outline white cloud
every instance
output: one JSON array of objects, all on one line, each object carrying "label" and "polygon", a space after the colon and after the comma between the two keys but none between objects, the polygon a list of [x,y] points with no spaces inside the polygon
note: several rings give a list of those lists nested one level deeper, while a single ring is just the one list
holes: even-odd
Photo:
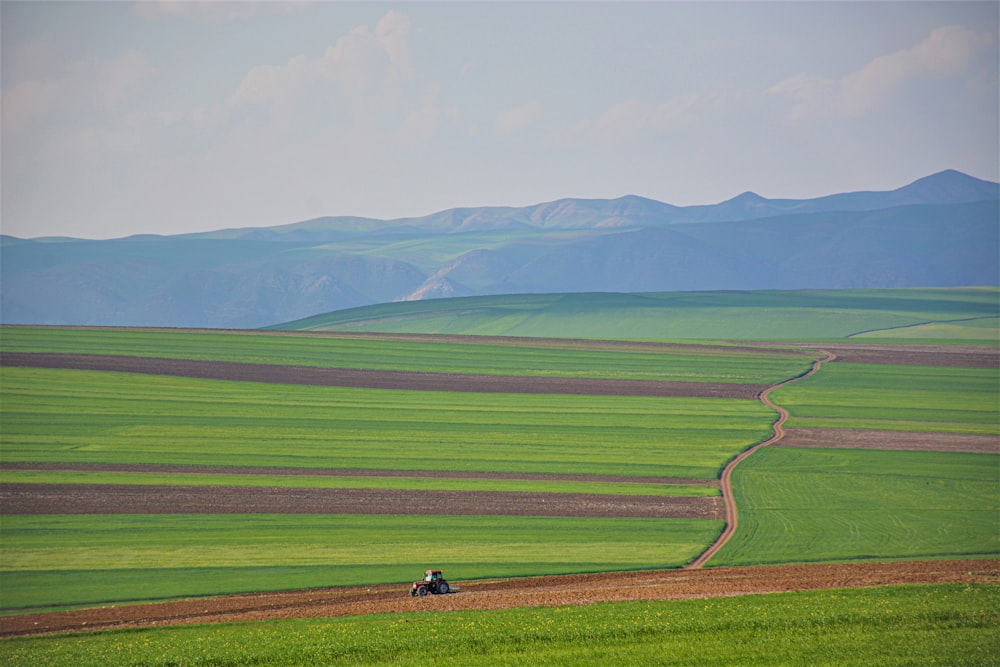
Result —
[{"label": "white cloud", "polygon": [[941,77],[958,77],[967,73],[980,54],[996,41],[996,36],[961,26],[946,26],[935,30],[923,41],[915,47],[898,51],[876,58],[860,69],[836,79],[824,77],[814,74],[801,73],[773,85],[767,92],[771,95],[792,99],[791,115],[794,119],[813,115],[862,116],[881,108],[904,87],[913,83]]},{"label": "white cloud", "polygon": [[406,15],[391,10],[378,22],[374,31],[366,26],[360,26],[340,38],[320,56],[298,55],[283,65],[259,65],[249,71],[235,93],[236,102],[288,107],[307,95],[325,97],[326,104],[347,104],[359,117],[377,106],[398,103],[401,93],[400,86],[411,70],[407,41],[409,21]]},{"label": "white cloud", "polygon": [[540,103],[536,100],[530,102],[506,111],[502,111],[497,114],[497,120],[496,125],[497,133],[504,136],[515,135],[536,119],[540,110]]},{"label": "white cloud", "polygon": [[44,78],[23,80],[2,92],[2,105],[4,129],[9,136],[37,128],[54,118],[68,118],[80,113],[97,111],[115,114],[132,107],[140,100],[143,88],[156,73],[143,53],[129,49],[113,59],[91,59],[74,62],[58,74]]}]

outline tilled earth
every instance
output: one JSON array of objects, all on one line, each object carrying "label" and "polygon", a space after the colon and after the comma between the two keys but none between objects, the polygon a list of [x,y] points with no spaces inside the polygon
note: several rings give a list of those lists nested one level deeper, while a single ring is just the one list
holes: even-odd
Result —
[{"label": "tilled earth", "polygon": [[831,448],[850,448],[978,453],[1000,453],[1000,438],[994,435],[895,431],[852,429],[815,428],[787,428],[779,446]]},{"label": "tilled earth", "polygon": [[338,588],[225,596],[188,600],[0,617],[0,636],[12,636],[141,627],[294,618],[316,618],[383,613],[400,613],[426,611],[483,610],[536,606],[580,605],[614,601],[663,600],[735,596],[748,594],[921,583],[996,583],[1000,577],[1000,560],[943,560],[939,561],[885,562],[721,568],[570,575],[515,579],[450,582],[459,592],[441,596],[410,597],[407,584]]},{"label": "tilled earth", "polygon": [[16,483],[0,485],[0,501],[4,514],[183,514],[198,513],[221,514],[326,514],[493,515],[583,517],[631,517],[723,519],[721,497],[650,496],[570,493],[381,489],[332,489],[238,486],[77,484],[48,484]]}]

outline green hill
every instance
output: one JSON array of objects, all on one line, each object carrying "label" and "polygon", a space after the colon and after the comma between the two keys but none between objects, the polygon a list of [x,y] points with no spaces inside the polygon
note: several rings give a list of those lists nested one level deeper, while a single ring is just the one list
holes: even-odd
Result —
[{"label": "green hill", "polygon": [[911,337],[915,330],[946,332],[948,338],[995,341],[1000,340],[1000,289],[993,287],[973,288],[939,288],[781,291],[529,294],[471,297],[392,303],[340,310],[272,327],[281,330],[392,332],[623,339],[824,339],[862,335],[869,337]]}]

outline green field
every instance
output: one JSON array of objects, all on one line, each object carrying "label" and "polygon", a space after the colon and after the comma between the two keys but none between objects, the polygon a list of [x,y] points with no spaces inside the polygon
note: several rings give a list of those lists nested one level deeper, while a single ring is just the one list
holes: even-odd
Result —
[{"label": "green field", "polygon": [[447,341],[381,340],[373,337],[251,332],[147,331],[143,330],[25,327],[0,327],[0,351],[120,355],[286,365],[423,372],[566,377],[597,377],[650,380],[744,383],[749,384],[775,383],[807,369],[813,356],[810,352],[782,350],[731,350],[693,345],[668,348],[593,342],[516,340],[481,342],[475,340]]},{"label": "green field", "polygon": [[[289,330],[368,331],[592,338],[668,340],[746,339],[771,340],[833,339],[864,333],[874,336],[880,331],[898,332],[899,328],[932,323],[949,324],[969,333],[968,339],[995,343],[1000,333],[995,324],[1000,308],[1000,289],[993,287],[954,288],[645,293],[537,294],[455,298],[385,304],[341,310],[274,327]],[[975,323],[981,317],[989,330],[992,317],[992,339]]]},{"label": "green field", "polygon": [[821,372],[774,391],[770,398],[790,411],[789,427],[853,428],[937,432],[1000,434],[1000,374],[996,368],[966,368],[847,363],[826,364]]},{"label": "green field", "polygon": [[649,665],[656,664],[709,665],[948,665],[952,667],[996,664],[1000,648],[1000,586],[937,585],[805,592],[669,602],[638,602],[569,607],[315,619],[107,632],[58,637],[0,640],[0,662],[6,665],[54,666],[167,665],[457,665]]},{"label": "green field", "polygon": [[1000,456],[988,454],[768,447],[757,451],[733,471],[733,483],[739,510],[739,530],[722,551],[709,563],[713,566],[876,559],[894,560],[996,556],[1000,553]]},{"label": "green field", "polygon": [[9,611],[22,608],[149,600],[240,592],[395,582],[402,585],[418,577],[430,563],[447,571],[449,580],[677,567],[694,558],[721,530],[720,521],[668,519],[515,517],[511,516],[301,515],[77,515],[71,516],[4,516],[0,554],[3,570],[3,608]]},{"label": "green field", "polygon": [[0,393],[4,414],[2,461],[45,461],[266,466],[567,473],[714,478],[726,461],[744,448],[767,437],[773,412],[751,400],[426,392],[244,383],[105,372],[4,368]]},{"label": "green field", "polygon": [[[717,496],[715,488],[687,484],[653,486],[625,481],[626,475],[715,479],[728,459],[770,435],[775,413],[753,400],[427,392],[277,385],[120,373],[3,367],[0,393],[3,431],[0,464],[36,463],[249,466],[237,473],[0,470],[1,483],[169,484]],[[692,560],[720,534],[721,521],[480,516],[204,515],[4,516],[0,516],[0,610],[99,604],[234,592],[409,581],[433,564],[454,579],[678,567]],[[666,655],[684,664],[727,661],[742,664],[909,663],[916,654],[952,664],[979,664],[997,653],[996,589],[937,587],[801,595],[663,604],[672,626],[644,624],[639,606],[406,617],[414,627],[388,617],[110,633],[84,638],[0,641],[0,664],[277,664],[293,650],[274,636],[301,637],[302,664],[427,664],[429,655],[403,649],[420,642],[418,617],[443,630],[450,622],[495,628],[482,637],[470,631],[441,664],[491,664],[586,664],[655,662]],[[770,448],[754,453],[733,474],[741,520],[736,537],[709,565],[995,556],[1000,555],[1000,459],[997,455]],[[604,295],[542,295],[416,304],[405,318],[390,304],[361,324],[346,310],[343,326],[451,331],[456,323],[482,333],[649,338],[835,338],[867,331],[866,337],[995,328],[998,289]],[[818,355],[800,350],[647,346],[574,341],[440,341],[279,332],[207,332],[1,327],[0,351],[130,355],[311,366],[463,373],[755,383],[774,383],[801,374]],[[997,370],[836,363],[771,395],[792,413],[788,426],[1000,434],[1000,377]],[[420,471],[613,475],[623,481],[488,480],[420,477]],[[253,467],[385,469],[402,476],[253,474]],[[551,628],[559,614],[580,614],[579,632]],[[207,649],[193,657],[171,648],[180,640]],[[506,643],[490,639],[490,632],[520,639]],[[926,591],[947,592],[933,607]]]}]

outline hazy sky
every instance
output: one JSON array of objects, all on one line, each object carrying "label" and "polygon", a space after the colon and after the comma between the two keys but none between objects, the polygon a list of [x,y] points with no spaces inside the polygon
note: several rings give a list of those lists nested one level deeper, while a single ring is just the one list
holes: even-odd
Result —
[{"label": "hazy sky", "polygon": [[283,224],[324,215],[415,216],[460,206],[533,204],[565,197],[611,198],[632,193],[679,205],[717,203],[749,189],[767,197],[803,198],[859,189],[892,189],[948,167],[998,181],[998,3],[924,2],[626,3],[442,2],[434,3],[4,2],[0,6],[2,58],[1,232],[22,237],[61,235],[93,238]]}]

